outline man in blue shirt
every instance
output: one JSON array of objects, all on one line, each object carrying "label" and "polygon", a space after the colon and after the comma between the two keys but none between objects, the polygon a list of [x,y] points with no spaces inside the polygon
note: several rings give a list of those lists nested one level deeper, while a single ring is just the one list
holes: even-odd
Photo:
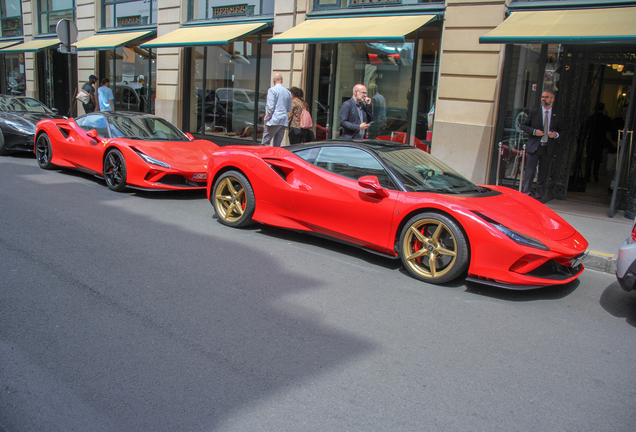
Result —
[{"label": "man in blue shirt", "polygon": [[110,88],[110,82],[108,78],[102,78],[101,85],[98,90],[99,107],[100,111],[114,111],[114,96],[112,91]]},{"label": "man in blue shirt", "polygon": [[264,118],[264,132],[262,141],[262,145],[270,145],[279,147],[284,137],[285,130],[288,125],[288,113],[292,108],[292,99],[290,91],[283,87],[283,79],[281,73],[275,73],[273,77],[273,84],[275,85],[268,90],[267,99],[266,110]]}]

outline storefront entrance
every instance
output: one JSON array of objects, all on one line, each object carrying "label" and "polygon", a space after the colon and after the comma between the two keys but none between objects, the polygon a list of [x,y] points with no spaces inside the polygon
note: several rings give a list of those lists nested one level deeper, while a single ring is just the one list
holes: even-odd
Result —
[{"label": "storefront entrance", "polygon": [[[71,112],[71,105],[70,101],[71,95],[77,94],[77,86],[69,83],[69,54],[64,54],[58,53],[56,49],[45,49],[38,52],[37,56],[38,72],[38,76],[39,100],[51,108],[57,109],[60,115],[64,115],[69,117],[74,116],[76,111]],[[72,83],[77,83],[77,55],[72,54],[70,63]]]},{"label": "storefront entrance", "polygon": [[[632,162],[635,146],[631,146],[636,109],[632,105],[635,86],[636,50],[633,46],[602,52],[599,45],[586,46],[576,45],[508,45],[497,141],[502,143],[502,151],[494,148],[493,181],[518,189],[522,174],[523,149],[528,137],[519,129],[531,109],[540,105],[540,94],[545,89],[552,89],[556,91],[555,111],[560,119],[560,135],[548,181],[547,198],[580,201],[610,207],[614,213],[618,210],[627,210],[636,189],[636,173]],[[617,167],[619,172],[618,183],[614,181]],[[523,173],[524,177],[536,173]],[[636,212],[636,201],[632,212]]]}]

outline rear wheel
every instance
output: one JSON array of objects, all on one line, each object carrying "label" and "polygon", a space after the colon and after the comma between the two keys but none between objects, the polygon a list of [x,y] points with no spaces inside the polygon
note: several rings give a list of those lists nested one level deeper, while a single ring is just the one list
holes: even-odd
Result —
[{"label": "rear wheel", "polygon": [[104,160],[104,167],[103,172],[106,183],[111,190],[119,192],[123,191],[126,187],[127,169],[124,157],[120,151],[116,149],[112,149],[107,154]]},{"label": "rear wheel", "polygon": [[43,133],[37,137],[35,149],[37,164],[43,169],[52,169],[53,167],[51,162],[52,156],[52,150],[50,140],[46,133]]},{"label": "rear wheel", "polygon": [[411,218],[403,228],[400,238],[400,256],[404,265],[411,275],[421,280],[437,284],[448,282],[460,276],[467,270],[469,263],[467,242],[464,234],[456,222],[444,215],[436,213],[422,213]]},{"label": "rear wheel", "polygon": [[220,221],[224,224],[233,227],[241,227],[249,225],[253,223],[252,219],[255,209],[255,198],[253,190],[250,183],[244,175],[235,171],[228,171],[218,178],[211,193],[210,200]]}]

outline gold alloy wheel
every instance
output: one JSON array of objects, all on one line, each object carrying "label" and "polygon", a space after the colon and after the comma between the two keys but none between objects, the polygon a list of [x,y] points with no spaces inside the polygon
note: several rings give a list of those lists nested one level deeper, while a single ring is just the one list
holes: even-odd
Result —
[{"label": "gold alloy wheel", "polygon": [[403,255],[407,264],[413,272],[426,279],[433,279],[443,277],[454,268],[457,258],[457,242],[449,226],[437,219],[420,219],[410,226],[403,240]]},{"label": "gold alloy wheel", "polygon": [[231,176],[223,179],[215,188],[215,206],[218,212],[219,216],[227,222],[231,223],[238,222],[244,215],[246,207],[246,203],[245,188],[241,182],[236,178]]}]

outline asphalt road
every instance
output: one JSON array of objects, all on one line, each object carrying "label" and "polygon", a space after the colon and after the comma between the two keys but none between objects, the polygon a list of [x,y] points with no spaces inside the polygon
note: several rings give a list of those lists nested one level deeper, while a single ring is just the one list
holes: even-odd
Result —
[{"label": "asphalt road", "polygon": [[445,286],[428,285],[408,277],[400,263],[322,239],[261,226],[240,230],[221,226],[203,193],[111,192],[101,180],[80,173],[40,170],[32,157],[0,157],[0,431],[632,431],[636,430],[636,293],[623,293],[612,275],[589,271],[569,286],[526,292],[508,291],[460,282]]}]

